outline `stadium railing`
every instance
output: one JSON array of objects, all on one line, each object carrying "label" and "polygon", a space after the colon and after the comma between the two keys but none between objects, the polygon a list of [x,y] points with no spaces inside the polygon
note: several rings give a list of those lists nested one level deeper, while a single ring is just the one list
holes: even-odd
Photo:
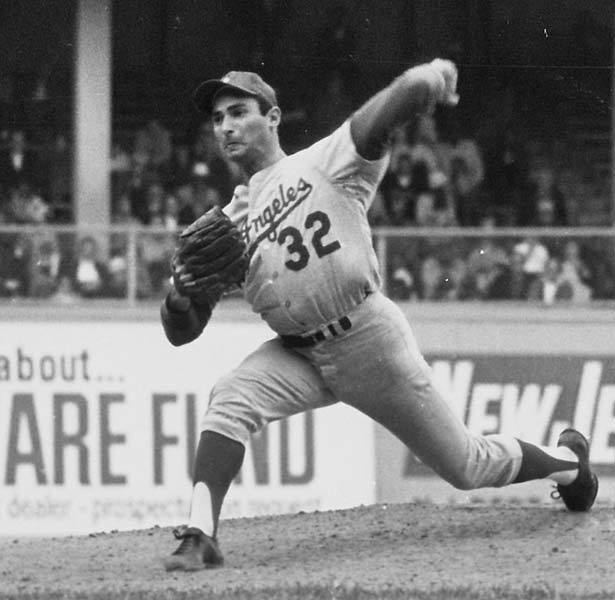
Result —
[{"label": "stadium railing", "polygon": [[[484,289],[488,282],[517,260],[514,256],[533,248],[533,262],[544,266],[546,257],[559,258],[559,269],[566,256],[579,256],[581,261],[569,260],[566,269],[570,270],[570,263],[578,264],[580,278],[590,290],[592,299],[615,299],[615,226],[568,228],[414,228],[376,227],[371,230],[382,275],[384,291],[399,299],[436,300],[491,299]],[[135,225],[18,225],[4,224],[0,226],[0,296],[16,301],[31,298],[57,300],[89,298],[114,298],[133,306],[142,301],[162,298],[169,283],[169,265],[177,233],[166,228]],[[477,294],[458,298],[454,288],[462,276],[480,278]],[[427,286],[435,296],[425,297]],[[536,249],[535,242],[545,249]]]}]

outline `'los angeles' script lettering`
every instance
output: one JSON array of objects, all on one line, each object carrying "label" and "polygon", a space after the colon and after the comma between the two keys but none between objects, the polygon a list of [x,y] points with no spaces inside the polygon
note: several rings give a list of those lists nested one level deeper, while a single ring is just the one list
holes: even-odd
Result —
[{"label": "'los angeles' script lettering", "polygon": [[271,241],[275,241],[279,224],[302,202],[309,196],[313,188],[312,184],[300,177],[296,186],[285,188],[281,183],[274,197],[256,216],[247,218],[242,231],[244,239],[247,243],[253,242],[255,246],[266,237]]}]

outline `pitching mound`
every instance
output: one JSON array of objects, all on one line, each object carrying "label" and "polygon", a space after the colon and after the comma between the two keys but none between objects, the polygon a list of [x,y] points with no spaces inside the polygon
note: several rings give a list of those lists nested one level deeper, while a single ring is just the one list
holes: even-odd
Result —
[{"label": "pitching mound", "polygon": [[45,539],[0,539],[0,598],[41,599],[71,598],[164,599],[212,598],[237,599],[360,599],[365,598],[438,600],[443,599],[615,599],[615,513],[610,506],[598,505],[588,514],[570,514],[559,504],[534,506],[445,506],[429,504],[380,505],[349,510],[223,521],[220,534],[221,546],[226,558],[226,567],[192,573],[166,573],[161,566],[162,558],[177,547],[170,528]]}]

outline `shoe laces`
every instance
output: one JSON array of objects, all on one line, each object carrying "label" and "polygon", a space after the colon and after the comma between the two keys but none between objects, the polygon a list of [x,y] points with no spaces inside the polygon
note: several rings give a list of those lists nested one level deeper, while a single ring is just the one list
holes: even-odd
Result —
[{"label": "shoe laces", "polygon": [[198,536],[195,534],[186,534],[185,531],[186,528],[177,528],[172,531],[176,539],[181,540],[181,542],[179,546],[173,554],[179,555],[188,553],[192,552],[193,548],[197,545],[198,540]]},{"label": "shoe laces", "polygon": [[551,492],[550,493],[550,497],[555,500],[559,500],[561,499],[561,495],[560,493],[557,485],[553,485],[552,488],[553,488]]}]

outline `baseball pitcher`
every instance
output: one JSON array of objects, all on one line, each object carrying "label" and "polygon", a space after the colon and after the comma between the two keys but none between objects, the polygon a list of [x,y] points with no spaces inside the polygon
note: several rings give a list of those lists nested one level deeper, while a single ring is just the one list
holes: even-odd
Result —
[{"label": "baseball pitcher", "polygon": [[587,512],[595,500],[599,482],[590,469],[588,442],[579,431],[564,429],[555,448],[540,447],[506,435],[475,435],[468,431],[437,390],[408,322],[400,308],[380,292],[380,276],[366,215],[388,163],[388,140],[391,130],[442,104],[457,104],[457,67],[450,61],[438,59],[407,70],[350,116],[336,131],[304,150],[288,156],[280,146],[278,131],[281,115],[274,90],[255,73],[231,71],[222,78],[203,82],[194,93],[197,107],[212,119],[215,135],[227,157],[241,166],[249,180],[247,186],[239,186],[224,211],[217,209],[203,215],[183,233],[172,263],[174,284],[161,306],[162,325],[172,345],[187,344],[201,335],[219,298],[228,288],[240,286],[252,307],[276,334],[214,385],[203,419],[194,468],[194,483],[188,525],[174,531],[181,544],[164,562],[167,570],[194,570],[222,565],[223,558],[218,541],[218,521],[225,494],[240,469],[248,437],[271,421],[339,401],[355,407],[391,431],[441,477],[459,489],[502,486],[539,478],[551,478],[568,509]]}]

